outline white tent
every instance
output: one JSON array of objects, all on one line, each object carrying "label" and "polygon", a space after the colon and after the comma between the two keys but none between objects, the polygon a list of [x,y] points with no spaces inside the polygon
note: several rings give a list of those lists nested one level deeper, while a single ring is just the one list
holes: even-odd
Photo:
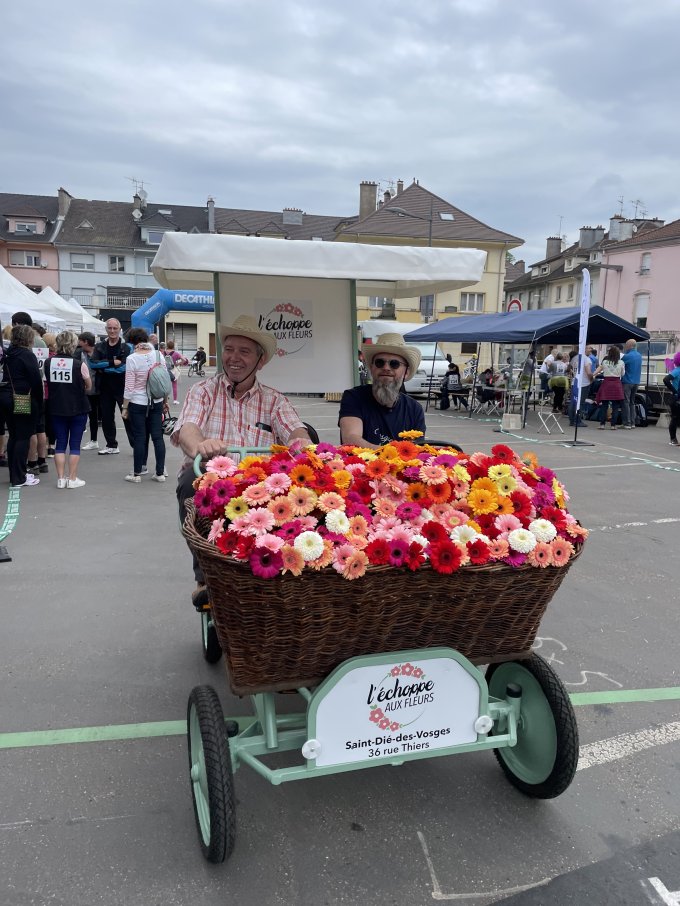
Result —
[{"label": "white tent", "polygon": [[39,297],[0,266],[0,320],[3,326],[10,323],[12,315],[18,311],[25,311],[35,320],[43,324],[53,326],[61,326],[65,325],[65,319],[39,301]]},{"label": "white tent", "polygon": [[37,296],[41,303],[49,307],[54,315],[63,318],[68,328],[75,328],[80,331],[86,328],[93,329],[102,335],[105,331],[105,326],[103,322],[90,314],[73,298],[66,300],[50,287],[45,287]]}]

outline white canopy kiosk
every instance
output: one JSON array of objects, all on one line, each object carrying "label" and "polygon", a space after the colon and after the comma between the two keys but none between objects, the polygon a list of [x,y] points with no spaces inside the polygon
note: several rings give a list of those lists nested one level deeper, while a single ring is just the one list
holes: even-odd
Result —
[{"label": "white canopy kiosk", "polygon": [[262,329],[275,333],[279,354],[266,367],[265,382],[284,392],[339,392],[357,383],[356,295],[376,295],[394,298],[410,298],[464,287],[480,281],[487,254],[482,250],[370,245],[339,242],[296,241],[223,235],[165,233],[151,268],[158,283],[168,289],[214,290],[216,323],[231,323],[240,313],[256,316]]}]

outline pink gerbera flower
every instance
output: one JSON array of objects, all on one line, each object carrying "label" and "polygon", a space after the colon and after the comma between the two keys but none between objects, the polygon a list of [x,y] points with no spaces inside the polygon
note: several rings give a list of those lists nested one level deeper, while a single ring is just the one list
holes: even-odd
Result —
[{"label": "pink gerbera flower", "polygon": [[293,515],[293,508],[290,500],[285,496],[279,496],[270,501],[267,505],[267,509],[274,515],[275,524],[280,526],[292,519]]},{"label": "pink gerbera flower", "polygon": [[230,456],[215,456],[206,463],[206,471],[215,472],[221,477],[228,477],[234,474],[237,469],[237,463]]},{"label": "pink gerbera flower", "polygon": [[345,510],[346,504],[345,500],[340,494],[330,491],[321,494],[318,499],[317,504],[318,508],[326,513],[332,510]]},{"label": "pink gerbera flower", "polygon": [[509,552],[509,545],[506,539],[497,538],[489,542],[488,546],[491,560],[501,560],[508,556]]},{"label": "pink gerbera flower", "polygon": [[565,539],[557,537],[550,543],[552,554],[552,566],[559,567],[565,566],[574,552],[574,547],[570,542]]},{"label": "pink gerbera flower", "polygon": [[532,566],[544,568],[550,565],[553,559],[552,554],[552,548],[550,543],[546,542],[538,542],[528,555],[528,561]]},{"label": "pink gerbera flower", "polygon": [[226,505],[236,494],[237,490],[237,486],[234,481],[225,478],[214,482],[211,488],[215,505]]},{"label": "pink gerbera flower", "polygon": [[304,568],[305,562],[301,552],[292,546],[285,543],[279,552],[282,559],[282,574],[289,572],[294,576],[299,576]]},{"label": "pink gerbera flower", "polygon": [[396,512],[396,504],[391,500],[384,498],[379,498],[372,503],[376,514],[382,518],[389,518],[394,516]]},{"label": "pink gerbera flower", "polygon": [[509,533],[509,532],[522,527],[520,520],[515,516],[511,514],[498,515],[494,520],[494,526],[498,531],[500,533]]},{"label": "pink gerbera flower", "polygon": [[271,500],[271,494],[264,482],[260,482],[245,489],[241,495],[251,506],[255,506],[267,503]]},{"label": "pink gerbera flower", "polygon": [[285,543],[284,539],[276,535],[269,533],[257,536],[255,542],[255,547],[263,547],[273,552],[279,552]]},{"label": "pink gerbera flower", "polygon": [[360,514],[350,516],[348,515],[350,527],[349,530],[352,534],[365,536],[368,531],[368,523],[366,518]]},{"label": "pink gerbera flower", "polygon": [[295,487],[290,490],[287,496],[291,503],[294,515],[299,516],[304,516],[311,512],[314,508],[317,502],[317,496],[315,492],[308,488],[304,487]]},{"label": "pink gerbera flower", "polygon": [[265,486],[272,494],[281,494],[286,492],[289,488],[291,484],[291,480],[288,475],[280,473],[275,473],[268,476],[264,481]]},{"label": "pink gerbera flower", "polygon": [[342,544],[334,549],[333,554],[333,568],[338,572],[342,574],[347,565],[348,562],[355,552],[355,548],[348,544]]},{"label": "pink gerbera flower", "polygon": [[407,560],[409,553],[409,542],[401,540],[392,539],[389,543],[389,561],[390,565],[397,567],[403,566]]},{"label": "pink gerbera flower", "polygon": [[205,518],[205,517],[212,518],[214,515],[214,500],[211,488],[196,490],[194,497],[194,504],[196,508],[197,516]]},{"label": "pink gerbera flower", "polygon": [[364,551],[355,551],[355,553],[348,559],[344,570],[342,574],[345,579],[352,580],[357,579],[364,575],[369,564],[369,559]]},{"label": "pink gerbera flower", "polygon": [[420,504],[411,501],[407,501],[397,506],[396,514],[399,518],[405,521],[410,521],[416,518],[420,515],[422,508]]},{"label": "pink gerbera flower", "polygon": [[444,483],[447,478],[446,471],[442,466],[436,465],[425,465],[420,468],[419,473],[420,478],[426,485],[436,485]]},{"label": "pink gerbera flower", "polygon": [[218,538],[223,534],[224,530],[224,519],[215,519],[212,523],[207,539],[208,542],[215,543]]},{"label": "pink gerbera flower", "polygon": [[253,574],[259,578],[268,579],[274,578],[280,571],[283,565],[283,559],[280,553],[272,551],[266,548],[254,547],[251,551],[248,558]]},{"label": "pink gerbera flower", "polygon": [[248,535],[260,535],[268,532],[274,527],[274,516],[268,509],[251,509],[243,516],[239,518],[244,520],[244,527],[243,534]]}]

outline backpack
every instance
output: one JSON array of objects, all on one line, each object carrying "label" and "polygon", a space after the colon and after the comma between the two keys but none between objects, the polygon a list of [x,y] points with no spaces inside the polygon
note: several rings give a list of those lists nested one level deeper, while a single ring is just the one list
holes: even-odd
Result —
[{"label": "backpack", "polygon": [[157,360],[151,367],[148,372],[146,382],[146,388],[149,406],[153,405],[153,401],[167,397],[172,391],[172,384],[170,375],[160,353],[157,351]]}]

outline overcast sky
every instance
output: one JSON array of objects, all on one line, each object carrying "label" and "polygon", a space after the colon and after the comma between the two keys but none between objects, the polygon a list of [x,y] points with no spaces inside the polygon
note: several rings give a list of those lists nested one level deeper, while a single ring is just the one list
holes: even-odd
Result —
[{"label": "overcast sky", "polygon": [[53,195],[61,185],[78,198],[132,200],[131,176],[143,181],[151,202],[202,205],[211,194],[219,206],[274,210],[297,206],[308,213],[349,215],[357,212],[360,180],[375,180],[383,190],[402,178],[407,186],[412,179],[485,223],[523,238],[526,244],[514,253],[530,262],[544,256],[546,236],[563,234],[573,242],[580,226],[603,224],[620,209],[628,217],[641,210],[668,221],[678,218],[680,4],[675,0],[525,0],[513,4],[499,0],[344,0],[339,4],[321,0],[97,0],[27,1],[3,4],[0,38],[0,191]]}]

